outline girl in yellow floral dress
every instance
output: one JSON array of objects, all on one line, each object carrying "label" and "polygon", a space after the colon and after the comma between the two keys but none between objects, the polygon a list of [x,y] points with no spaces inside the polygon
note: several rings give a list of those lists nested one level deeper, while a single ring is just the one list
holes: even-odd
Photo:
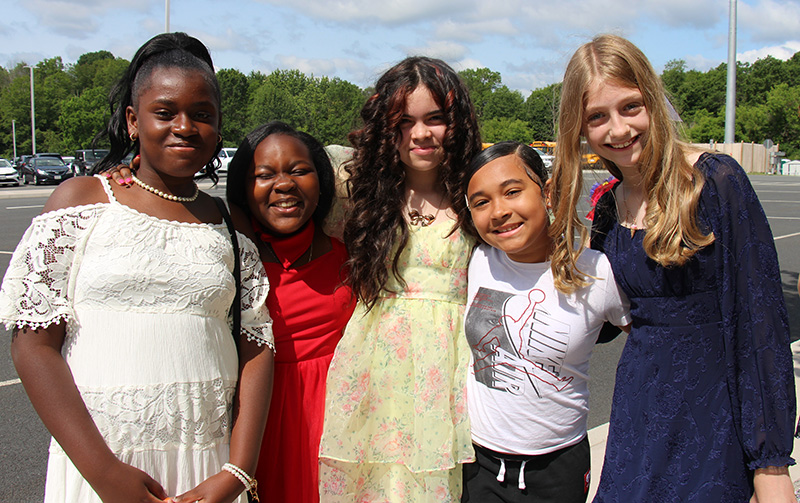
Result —
[{"label": "girl in yellow floral dress", "polygon": [[325,422],[320,449],[320,495],[322,501],[396,502],[459,501],[461,494],[461,463],[474,460],[464,393],[469,354],[461,323],[465,306],[467,266],[474,242],[460,231],[458,218],[466,202],[460,189],[466,166],[481,147],[474,111],[466,88],[452,68],[440,60],[412,56],[390,69],[378,80],[375,91],[360,112],[365,126],[349,135],[354,148],[353,159],[345,165],[349,211],[343,237],[349,253],[350,285],[360,301],[336,350],[328,375]]}]

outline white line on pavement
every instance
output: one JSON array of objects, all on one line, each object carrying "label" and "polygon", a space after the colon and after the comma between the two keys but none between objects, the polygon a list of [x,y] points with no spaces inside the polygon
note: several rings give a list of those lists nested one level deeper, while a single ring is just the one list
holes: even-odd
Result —
[{"label": "white line on pavement", "polygon": [[777,240],[791,237],[800,236],[800,232],[795,233],[776,237],[774,239],[776,242]]},{"label": "white line on pavement", "polygon": [[41,208],[45,206],[43,205],[30,205],[28,206],[18,206],[6,207],[6,210],[27,209],[38,208]]},{"label": "white line on pavement", "polygon": [[17,379],[14,379],[0,382],[0,387],[4,387],[21,383],[21,381],[18,377]]}]

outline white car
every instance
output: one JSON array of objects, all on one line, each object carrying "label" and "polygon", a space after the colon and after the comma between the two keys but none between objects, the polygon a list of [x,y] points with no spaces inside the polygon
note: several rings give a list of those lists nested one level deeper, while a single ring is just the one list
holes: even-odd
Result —
[{"label": "white car", "polygon": [[537,148],[534,148],[539,155],[542,160],[544,165],[548,170],[551,169],[554,158],[554,156],[545,153],[541,150]]},{"label": "white car", "polygon": [[0,184],[11,184],[15,186],[20,186],[20,180],[19,175],[17,171],[9,161],[5,159],[0,159]]},{"label": "white car", "polygon": [[217,172],[220,173],[227,173],[229,164],[235,154],[237,150],[236,148],[222,148],[218,155],[220,162],[220,166]]}]

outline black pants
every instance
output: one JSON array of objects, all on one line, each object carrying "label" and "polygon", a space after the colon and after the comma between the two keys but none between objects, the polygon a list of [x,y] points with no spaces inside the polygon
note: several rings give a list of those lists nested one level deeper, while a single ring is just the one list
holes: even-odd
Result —
[{"label": "black pants", "polygon": [[[557,451],[537,456],[518,456],[499,453],[474,444],[476,455],[476,462],[463,465],[463,489],[462,502],[481,503],[585,503],[588,493],[590,464],[590,447],[587,437],[578,443]],[[520,469],[524,461],[524,474],[520,482]],[[499,477],[504,468],[505,474]]]}]

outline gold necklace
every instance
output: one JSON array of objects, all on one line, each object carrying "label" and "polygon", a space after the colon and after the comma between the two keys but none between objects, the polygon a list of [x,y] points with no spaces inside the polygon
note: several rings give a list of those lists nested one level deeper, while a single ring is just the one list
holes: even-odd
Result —
[{"label": "gold necklace", "polygon": [[[636,217],[632,214],[630,210],[629,199],[629,195],[626,184],[622,183],[623,198],[623,202],[625,206],[625,218],[624,222],[629,226],[631,233],[631,237],[633,237],[636,231],[644,228],[643,226],[639,227],[636,222]],[[619,210],[618,212],[618,219],[619,217]],[[638,216],[638,210],[637,213]]]},{"label": "gold necklace", "polygon": [[419,210],[408,208],[407,212],[409,219],[409,223],[415,226],[426,227],[432,224],[438,216],[441,209],[441,204],[444,198],[444,194],[443,193],[436,210],[435,214],[422,214]]},{"label": "gold necklace", "polygon": [[192,202],[196,200],[199,194],[199,188],[196,183],[194,184],[195,188],[195,193],[191,196],[185,197],[168,194],[142,181],[132,174],[131,177],[135,183],[144,189],[160,197],[175,202]]}]

